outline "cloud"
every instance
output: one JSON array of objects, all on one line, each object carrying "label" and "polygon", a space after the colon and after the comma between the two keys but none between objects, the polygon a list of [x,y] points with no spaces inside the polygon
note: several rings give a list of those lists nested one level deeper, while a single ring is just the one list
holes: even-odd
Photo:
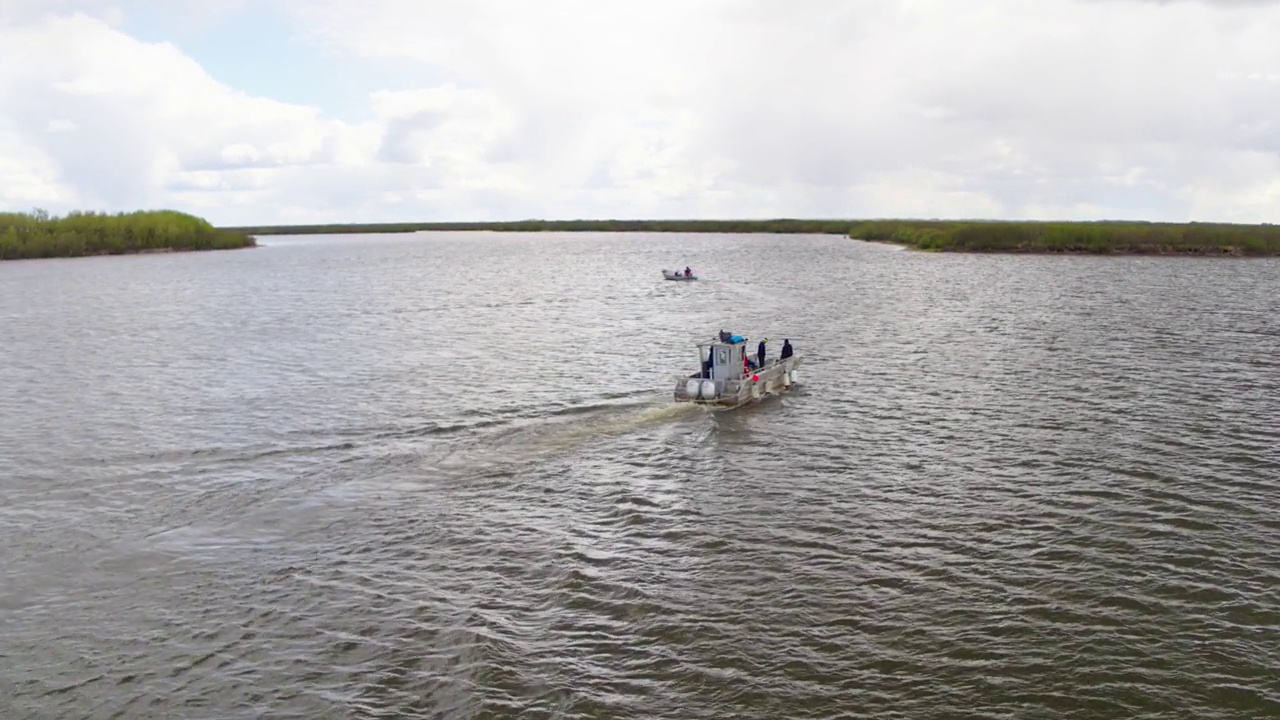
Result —
[{"label": "cloud", "polygon": [[560,0],[536,6],[481,0],[403,7],[392,1],[311,0],[294,8],[301,20],[333,46],[358,56],[413,60],[492,92],[515,107],[519,161],[560,165],[542,180],[562,188],[628,187],[643,197],[695,198],[730,192],[743,198],[731,214],[806,208],[822,215],[967,214],[1062,217],[1117,216],[1265,219],[1274,178],[1279,135],[1270,119],[1280,96],[1264,78],[1280,73],[1280,51],[1272,40],[1280,29],[1280,12],[1275,3],[1047,0],[1043,2],[919,0],[858,4],[821,0],[790,8],[762,0],[737,2],[601,4],[584,0]]},{"label": "cloud", "polygon": [[315,109],[245,95],[214,80],[170,43],[140,43],[93,17],[77,14],[0,27],[0,42],[13,60],[0,65],[0,158],[25,157],[42,171],[19,176],[16,170],[0,171],[0,202],[7,206],[37,198],[56,208],[85,206],[113,208],[164,205],[173,191],[243,189],[260,189],[263,183],[251,175],[227,171],[237,168],[273,168],[364,163],[379,143],[377,128],[324,120]]},{"label": "cloud", "polygon": [[115,22],[119,20],[119,10],[114,0],[5,0],[0,6],[0,23],[23,23],[63,14],[75,12]]},{"label": "cloud", "polygon": [[[818,0],[790,7],[768,0],[652,1],[648,2],[445,0],[414,5],[390,0],[274,0],[315,45],[369,71],[391,61],[432,80],[419,87],[388,87],[361,99],[367,114],[360,122],[337,121],[318,108],[251,96],[220,83],[172,44],[139,42],[120,30],[119,16],[139,9],[91,0],[11,0],[1,20],[0,97],[0,206],[115,207],[182,206],[224,223],[581,217],[938,216],[1272,220],[1280,195],[1280,125],[1272,119],[1280,102],[1280,5],[1271,2],[1104,0],[906,0],[859,3]],[[225,18],[245,2],[209,7]]]}]

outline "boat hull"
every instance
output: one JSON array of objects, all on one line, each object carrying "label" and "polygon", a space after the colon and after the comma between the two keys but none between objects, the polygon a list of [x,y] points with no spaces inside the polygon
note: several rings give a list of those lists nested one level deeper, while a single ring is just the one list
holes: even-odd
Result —
[{"label": "boat hull", "polygon": [[673,395],[676,402],[686,402],[715,407],[719,409],[731,409],[770,397],[784,394],[797,385],[797,369],[802,363],[802,356],[794,355],[788,359],[771,362],[763,369],[741,378],[715,381],[703,379],[696,373],[679,381],[676,385]]}]

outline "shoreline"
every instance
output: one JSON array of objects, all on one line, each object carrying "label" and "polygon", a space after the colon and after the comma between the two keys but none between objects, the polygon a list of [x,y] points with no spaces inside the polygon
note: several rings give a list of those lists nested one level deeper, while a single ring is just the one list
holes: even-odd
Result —
[{"label": "shoreline", "polygon": [[253,236],[410,233],[421,232],[584,232],[617,233],[626,232],[712,234],[794,234],[841,235],[856,240],[889,244],[927,252],[993,254],[1251,258],[1280,256],[1280,226],[1270,224],[1174,223],[1139,221],[1057,221],[796,219],[780,218],[767,220],[534,220],[485,222],[361,223],[225,227],[225,231]]},{"label": "shoreline", "polygon": [[44,260],[67,260],[112,257],[132,257],[165,254],[185,254],[226,251],[259,249],[265,246],[256,243],[237,247],[193,248],[153,248],[121,252],[110,252],[106,251],[73,255],[60,255],[32,256],[8,258],[0,257],[0,263],[17,263]]},{"label": "shoreline", "polygon": [[1236,250],[1212,252],[1203,252],[1192,249],[1163,251],[1142,249],[1126,250],[1107,249],[1098,251],[1090,250],[1020,249],[1001,249],[919,248],[906,243],[851,237],[851,240],[875,244],[921,254],[1034,256],[1041,257],[1098,257],[1102,258],[1117,257],[1190,258],[1235,260],[1268,259],[1280,258],[1280,253],[1270,254],[1247,254]]},{"label": "shoreline", "polygon": [[949,221],[881,221],[863,222],[850,230],[851,239],[892,244],[926,252],[1061,255],[1252,258],[1280,256],[1280,226],[1268,224],[1248,225],[1217,223],[1159,223],[1112,221],[1086,222]]},{"label": "shoreline", "polygon": [[385,234],[424,232],[607,232],[701,233],[718,234],[845,234],[860,221],[854,220],[813,220],[780,218],[767,220],[531,220],[484,222],[357,223],[284,225],[225,226],[218,229],[251,235]]}]

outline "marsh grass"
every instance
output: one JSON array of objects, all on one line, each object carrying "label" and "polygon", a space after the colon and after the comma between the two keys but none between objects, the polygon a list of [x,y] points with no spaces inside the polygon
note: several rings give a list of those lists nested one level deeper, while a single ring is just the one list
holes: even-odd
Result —
[{"label": "marsh grass", "polygon": [[929,251],[1024,253],[1119,254],[1231,256],[1280,256],[1280,226],[1195,223],[1088,222],[916,221],[883,220],[859,223],[849,231],[850,238],[892,243]]}]

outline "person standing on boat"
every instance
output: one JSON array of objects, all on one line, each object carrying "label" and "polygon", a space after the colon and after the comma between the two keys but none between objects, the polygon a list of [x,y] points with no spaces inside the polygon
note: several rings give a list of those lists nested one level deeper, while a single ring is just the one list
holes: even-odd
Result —
[{"label": "person standing on boat", "polygon": [[793,349],[788,339],[784,339],[784,344],[782,347],[780,354],[780,360],[783,361],[793,356]]},{"label": "person standing on boat", "polygon": [[769,338],[764,338],[759,342],[757,350],[757,363],[758,367],[762,368],[765,366],[766,348],[766,344]]}]

